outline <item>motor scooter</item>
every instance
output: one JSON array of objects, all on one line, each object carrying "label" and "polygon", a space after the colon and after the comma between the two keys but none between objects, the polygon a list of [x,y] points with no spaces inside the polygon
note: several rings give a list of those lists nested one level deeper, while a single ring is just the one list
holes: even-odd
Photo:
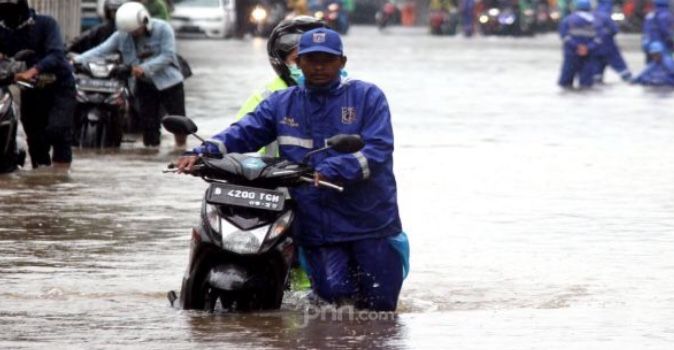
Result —
[{"label": "motor scooter", "polygon": [[119,55],[112,55],[83,63],[75,64],[76,82],[76,96],[77,106],[75,116],[74,145],[83,148],[108,148],[120,147],[125,126],[130,123],[128,116],[131,98],[127,83],[131,70],[129,66],[122,63]]},{"label": "motor scooter", "polygon": [[[289,194],[289,188],[314,185],[314,170],[305,163],[314,154],[331,149],[341,153],[351,153],[360,150],[365,144],[358,135],[336,135],[326,141],[326,147],[309,152],[299,164],[277,157],[232,153],[219,157],[208,155],[201,156],[189,174],[200,177],[209,184],[203,198],[200,223],[192,229],[189,260],[178,297],[175,292],[169,292],[168,297],[172,305],[179,299],[179,306],[184,309],[196,309],[212,311],[218,308],[233,311],[268,310],[279,308],[287,285],[295,250],[290,231],[298,205]],[[197,127],[189,118],[176,116],[163,117],[162,124],[166,130],[175,134],[191,134],[196,136]],[[320,180],[316,185],[338,191],[344,190],[340,185]],[[176,172],[175,168],[170,165],[164,172]]]}]

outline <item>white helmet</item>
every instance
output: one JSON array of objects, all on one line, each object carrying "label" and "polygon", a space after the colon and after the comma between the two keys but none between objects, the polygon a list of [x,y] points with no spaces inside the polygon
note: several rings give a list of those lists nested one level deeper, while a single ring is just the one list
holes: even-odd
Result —
[{"label": "white helmet", "polygon": [[128,2],[120,6],[116,13],[115,20],[117,29],[121,31],[129,33],[149,24],[150,15],[145,7],[140,2]]}]

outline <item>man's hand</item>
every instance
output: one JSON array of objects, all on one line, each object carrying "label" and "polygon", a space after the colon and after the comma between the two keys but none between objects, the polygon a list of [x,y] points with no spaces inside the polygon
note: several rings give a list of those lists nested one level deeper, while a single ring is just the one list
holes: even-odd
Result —
[{"label": "man's hand", "polygon": [[580,56],[583,57],[588,55],[589,51],[587,46],[582,44],[578,46],[577,49],[576,53]]},{"label": "man's hand", "polygon": [[39,71],[34,67],[26,71],[19,73],[15,74],[14,78],[16,82],[22,81],[25,82],[29,82],[33,81],[35,77],[39,74]]},{"label": "man's hand", "polygon": [[315,172],[314,177],[314,186],[319,187],[319,182],[325,180],[325,179],[322,174],[318,173],[320,172]]},{"label": "man's hand", "polygon": [[195,155],[187,155],[185,156],[181,156],[175,163],[175,164],[178,169],[178,173],[185,173],[190,172],[197,161],[199,157]]},{"label": "man's hand", "polygon": [[139,66],[133,66],[132,69],[132,74],[135,78],[139,78],[143,76],[144,74],[144,70]]}]

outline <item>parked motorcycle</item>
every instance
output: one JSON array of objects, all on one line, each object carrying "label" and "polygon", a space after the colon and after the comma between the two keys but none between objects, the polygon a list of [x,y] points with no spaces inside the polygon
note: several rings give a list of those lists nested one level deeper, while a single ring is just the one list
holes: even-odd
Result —
[{"label": "parked motorcycle", "polygon": [[121,143],[124,129],[127,122],[127,114],[130,108],[130,94],[127,85],[127,80],[130,75],[131,68],[127,65],[122,64],[119,55],[111,55],[111,56],[75,65],[77,96],[76,94],[77,105],[75,119],[75,131],[74,138],[76,146],[87,148],[98,148],[119,147]]},{"label": "parked motorcycle", "polygon": [[[200,177],[210,185],[205,193],[201,211],[201,222],[192,231],[189,264],[183,279],[179,297],[180,306],[184,309],[197,309],[213,311],[219,302],[223,309],[238,311],[278,309],[281,304],[294,254],[294,247],[289,231],[295,217],[296,202],[289,195],[288,188],[313,184],[313,170],[305,164],[298,164],[276,157],[263,157],[259,155],[229,153],[220,158],[202,156],[189,174]],[[316,153],[330,149],[343,153],[355,152],[365,145],[358,135],[338,135],[328,140],[325,148],[310,152],[305,159]],[[188,117],[166,116],[162,121],[164,128],[175,134],[194,134],[198,128]],[[342,192],[343,187],[321,180],[318,185]],[[169,301],[173,304],[178,298],[173,291],[168,293]],[[166,172],[174,172],[170,165]]]}]

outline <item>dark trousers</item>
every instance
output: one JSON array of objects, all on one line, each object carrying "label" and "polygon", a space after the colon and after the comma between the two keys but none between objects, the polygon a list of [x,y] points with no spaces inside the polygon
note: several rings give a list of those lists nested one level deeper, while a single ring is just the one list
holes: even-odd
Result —
[{"label": "dark trousers", "polygon": [[[74,86],[56,86],[47,88],[31,90],[27,89],[21,92],[21,120],[26,133],[29,152],[33,168],[43,165],[48,166],[53,162],[72,163],[72,154],[71,147],[72,139],[73,118],[76,102],[75,98],[76,92]],[[52,154],[50,159],[50,149],[52,149]]]},{"label": "dark trousers", "polygon": [[581,57],[581,56],[570,54],[565,54],[564,56],[561,75],[559,81],[559,85],[563,87],[572,87],[575,77],[578,76],[580,85],[582,87],[591,87],[593,84],[593,77],[595,68],[594,57],[588,56]]},{"label": "dark trousers", "polygon": [[615,42],[612,40],[604,44],[605,52],[596,58],[595,75],[595,80],[602,80],[603,75],[606,67],[609,66],[619,74],[624,79],[629,78],[630,74],[629,70]]},{"label": "dark trousers", "polygon": [[348,300],[354,301],[357,308],[379,311],[395,311],[403,280],[403,263],[400,255],[393,247],[388,238],[375,238],[314,247],[301,247],[311,281],[313,289],[320,298],[332,303]]},{"label": "dark trousers", "polygon": [[160,131],[162,111],[169,115],[178,115],[185,116],[185,99],[183,85],[184,84],[180,83],[164,90],[159,90],[150,82],[137,81],[135,96],[138,102],[140,118],[143,134],[143,142],[145,146],[156,146],[160,144]]}]

